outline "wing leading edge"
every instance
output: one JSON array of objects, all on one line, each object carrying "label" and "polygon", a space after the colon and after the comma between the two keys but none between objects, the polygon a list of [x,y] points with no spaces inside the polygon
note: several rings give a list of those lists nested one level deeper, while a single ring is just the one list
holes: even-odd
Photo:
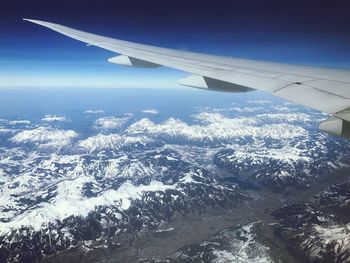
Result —
[{"label": "wing leading edge", "polygon": [[295,103],[303,105],[332,115],[332,117],[320,125],[321,130],[350,139],[350,70],[302,66],[242,59],[222,57],[158,47],[125,41],[89,33],[53,23],[29,19],[25,20],[51,29],[62,34],[90,45],[96,46],[116,53],[121,55],[109,59],[108,62],[129,66],[154,68],[164,66],[192,73],[190,77],[179,81],[179,84],[197,88],[230,92],[245,92],[253,90],[262,90]]}]

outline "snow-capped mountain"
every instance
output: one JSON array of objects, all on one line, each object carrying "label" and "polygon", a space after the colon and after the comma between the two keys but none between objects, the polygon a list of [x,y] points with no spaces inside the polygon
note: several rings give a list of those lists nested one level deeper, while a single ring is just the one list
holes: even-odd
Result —
[{"label": "snow-capped mountain", "polygon": [[290,205],[277,210],[273,215],[280,221],[275,226],[276,235],[288,244],[288,249],[301,260],[304,262],[350,262],[350,221],[345,222],[336,216],[326,211],[320,210],[316,207],[307,203],[300,203],[298,204]]},{"label": "snow-capped mountain", "polygon": [[210,239],[198,244],[187,246],[182,248],[173,255],[166,258],[163,262],[168,259],[168,262],[209,262],[214,263],[237,262],[251,263],[255,262],[264,263],[269,263],[276,262],[269,256],[269,249],[257,239],[254,228],[256,224],[252,223],[247,225],[241,226],[240,225],[227,229],[225,229],[217,233]]},{"label": "snow-capped mountain", "polygon": [[21,131],[11,138],[11,141],[17,144],[25,144],[34,145],[39,148],[51,148],[56,149],[71,145],[72,139],[77,138],[78,134],[72,130],[61,130],[55,129],[48,127],[39,127],[34,129]]},{"label": "snow-capped mountain", "polygon": [[129,115],[130,116],[120,117],[119,118],[110,116],[111,117],[104,117],[100,118],[95,121],[94,126],[97,128],[95,129],[99,129],[103,131],[113,130],[117,130],[123,128],[127,123],[130,120],[131,116]]},{"label": "snow-capped mountain", "polygon": [[[235,104],[225,108],[197,108],[184,117],[164,116],[164,110],[138,110],[131,114],[111,114],[103,110],[83,110],[78,118],[64,114],[42,114],[38,119],[1,119],[0,127],[0,262],[37,262],[50,259],[51,255],[65,255],[59,252],[76,250],[78,255],[99,248],[108,249],[125,248],[147,231],[156,232],[164,222],[170,222],[174,217],[221,207],[238,206],[263,198],[258,190],[283,192],[286,188],[304,189],[312,187],[324,175],[330,175],[340,168],[347,168],[350,144],[319,132],[314,124],[326,116],[315,112],[298,109],[295,105],[276,104],[268,100],[248,101],[243,105]],[[186,247],[169,256],[169,261],[190,262],[193,258],[215,262],[238,259],[244,262],[274,262],[267,244],[260,240],[255,225],[250,222],[218,232],[213,238],[196,245]],[[328,224],[313,225],[312,230],[322,242],[331,239],[327,235],[329,227],[343,241],[343,233],[338,221],[324,214]],[[319,200],[333,200],[332,196],[341,194],[338,188],[332,188],[328,195],[332,198],[318,196]],[[283,215],[290,212],[286,209],[275,213],[283,228]],[[334,205],[338,206],[339,198],[335,198]],[[281,239],[285,238],[281,229]],[[324,206],[326,201],[318,202]]]}]

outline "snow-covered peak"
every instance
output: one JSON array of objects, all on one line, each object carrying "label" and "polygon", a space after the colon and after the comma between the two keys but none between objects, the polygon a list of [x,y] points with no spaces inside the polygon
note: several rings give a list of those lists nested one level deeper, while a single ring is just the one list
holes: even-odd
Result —
[{"label": "snow-covered peak", "polygon": [[38,147],[44,149],[48,148],[52,148],[56,149],[64,147],[70,145],[73,139],[79,135],[75,131],[71,130],[65,130],[55,129],[47,127],[40,127],[30,130],[26,130],[19,133],[14,136],[9,140],[17,144],[33,144]]},{"label": "snow-covered peak", "polygon": [[115,134],[104,135],[99,133],[98,135],[90,137],[86,139],[82,140],[77,143],[77,146],[84,149],[88,151],[92,151],[113,150],[118,150],[128,146],[146,146],[146,145],[154,142],[153,140],[144,136],[134,136],[134,137]]},{"label": "snow-covered peak", "polygon": [[199,142],[208,141],[222,141],[226,142],[245,137],[250,137],[264,139],[274,139],[281,140],[290,139],[298,137],[307,137],[308,133],[304,128],[285,123],[262,125],[255,125],[257,120],[253,118],[227,118],[215,113],[201,113],[195,117],[202,121],[205,120],[208,122],[201,125],[190,125],[180,120],[174,118],[170,118],[163,123],[157,124],[147,119],[143,119],[129,126],[125,133],[132,135],[135,134],[143,134],[156,137],[167,138],[183,139],[187,141]]},{"label": "snow-covered peak", "polygon": [[194,119],[199,121],[203,123],[211,123],[220,122],[225,118],[220,114],[218,113],[202,112],[194,116]]},{"label": "snow-covered peak", "polygon": [[113,117],[105,117],[97,119],[94,123],[95,128],[103,130],[111,130],[120,129],[130,120],[130,116],[128,116],[119,118]]}]

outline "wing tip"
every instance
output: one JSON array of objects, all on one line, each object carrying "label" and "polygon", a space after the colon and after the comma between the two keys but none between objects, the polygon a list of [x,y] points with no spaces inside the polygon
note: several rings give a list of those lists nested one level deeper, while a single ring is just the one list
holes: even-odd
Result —
[{"label": "wing tip", "polygon": [[35,20],[32,19],[24,18],[21,20],[26,21],[33,22]]},{"label": "wing tip", "polygon": [[23,17],[23,21],[29,22],[37,24],[41,24],[44,22],[42,21],[32,19],[24,18]]},{"label": "wing tip", "polygon": [[25,18],[23,18],[23,21],[27,21],[41,26],[49,28],[54,30],[53,27],[56,26],[60,26],[60,25],[49,22],[44,21],[40,20],[31,19]]},{"label": "wing tip", "polygon": [[24,18],[23,17],[23,21],[27,21],[32,23],[44,26],[46,26],[50,24],[51,24],[51,23],[39,20]]}]

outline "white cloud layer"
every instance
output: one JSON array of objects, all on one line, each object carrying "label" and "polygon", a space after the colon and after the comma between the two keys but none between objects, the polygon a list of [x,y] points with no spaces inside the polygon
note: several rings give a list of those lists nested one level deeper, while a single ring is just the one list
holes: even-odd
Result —
[{"label": "white cloud layer", "polygon": [[45,115],[43,119],[42,117],[42,121],[49,122],[65,122],[70,120],[68,119],[64,116],[60,116],[52,115],[48,114],[50,115]]},{"label": "white cloud layer", "polygon": [[9,124],[10,125],[14,126],[19,125],[30,125],[31,122],[28,120],[12,120],[14,121],[10,121]]},{"label": "white cloud layer", "polygon": [[155,109],[146,109],[142,111],[143,113],[150,114],[159,114],[159,112]]},{"label": "white cloud layer", "polygon": [[254,104],[258,104],[263,105],[269,104],[273,103],[269,100],[247,100],[247,103]]},{"label": "white cloud layer", "polygon": [[104,110],[87,110],[83,112],[86,114],[101,114],[105,113]]}]

